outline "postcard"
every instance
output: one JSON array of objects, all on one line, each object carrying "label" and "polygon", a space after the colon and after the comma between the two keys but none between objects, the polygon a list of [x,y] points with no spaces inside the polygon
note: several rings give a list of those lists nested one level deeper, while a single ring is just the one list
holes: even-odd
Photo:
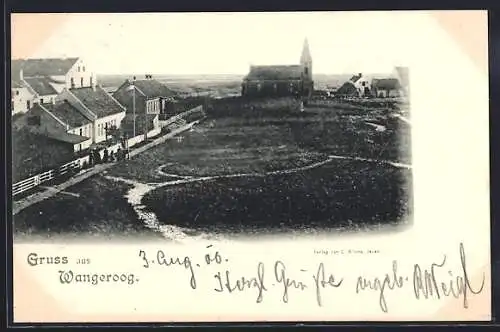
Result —
[{"label": "postcard", "polygon": [[13,291],[13,322],[33,323],[325,321],[334,322],[381,321],[487,321],[491,319],[488,44],[486,11],[411,11],[333,12],[115,13],[12,13],[11,18],[11,71]]}]

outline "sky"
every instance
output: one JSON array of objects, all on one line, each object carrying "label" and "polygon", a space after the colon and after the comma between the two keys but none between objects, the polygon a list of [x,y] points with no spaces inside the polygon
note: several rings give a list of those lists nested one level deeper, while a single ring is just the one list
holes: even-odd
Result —
[{"label": "sky", "polygon": [[[63,14],[12,14],[12,58],[27,57],[82,57],[97,74],[118,74],[141,73],[186,75],[195,74],[247,74],[250,65],[298,64],[305,37],[309,41],[314,74],[339,74],[363,72],[388,72],[398,65],[404,66],[410,48],[405,47],[415,30],[415,24],[421,24],[427,17],[417,12],[345,12],[283,13],[181,13]],[[29,35],[51,24],[50,32],[35,40]],[[19,50],[24,43],[33,43],[28,56]]]}]

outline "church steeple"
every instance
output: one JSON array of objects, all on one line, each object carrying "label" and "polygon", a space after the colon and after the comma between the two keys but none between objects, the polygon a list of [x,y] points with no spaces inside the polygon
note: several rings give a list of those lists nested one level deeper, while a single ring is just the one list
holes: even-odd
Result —
[{"label": "church steeple", "polygon": [[302,54],[300,60],[300,64],[303,65],[307,64],[312,63],[312,59],[309,48],[309,44],[307,38],[305,38],[303,46]]},{"label": "church steeple", "polygon": [[307,38],[305,38],[303,46],[303,48],[300,60],[300,65],[302,66],[303,74],[306,80],[312,82],[313,78],[312,77],[312,59],[309,48],[309,44]]}]

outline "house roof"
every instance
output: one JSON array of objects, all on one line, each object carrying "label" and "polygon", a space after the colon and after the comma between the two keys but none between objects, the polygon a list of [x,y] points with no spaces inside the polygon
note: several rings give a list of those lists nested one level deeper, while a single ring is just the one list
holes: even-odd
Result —
[{"label": "house roof", "polygon": [[106,92],[98,85],[95,90],[91,87],[75,88],[69,90],[73,95],[79,99],[81,103],[85,105],[90,111],[94,113],[100,118],[125,111],[124,105],[122,105]]},{"label": "house roof", "polygon": [[[171,97],[177,95],[177,93],[170,89],[164,84],[154,79],[145,79],[141,80],[136,80],[134,83],[138,90],[143,93],[146,97],[150,98],[165,97]],[[126,88],[130,86],[133,82],[126,81],[120,88]]]},{"label": "house roof", "polygon": [[91,123],[85,116],[68,102],[66,101],[61,101],[54,104],[43,104],[44,109],[45,108],[55,116],[63,122],[67,124],[72,128],[79,127]]},{"label": "house roof", "polygon": [[86,141],[90,139],[87,137],[82,136],[63,132],[59,132],[57,133],[46,133],[47,137],[60,141],[67,143],[76,144],[78,144]]},{"label": "house roof", "polygon": [[57,92],[51,84],[50,84],[48,79],[43,77],[33,77],[31,78],[26,78],[24,79],[29,86],[39,95],[41,96],[50,95],[57,95]]},{"label": "house roof", "polygon": [[357,93],[357,89],[353,82],[351,81],[347,81],[340,87],[335,91],[336,94],[345,95],[352,95]]},{"label": "house roof", "polygon": [[362,77],[362,74],[360,73],[356,75],[355,75],[350,78],[350,82],[351,80],[354,84],[355,83]]},{"label": "house roof", "polygon": [[246,77],[247,80],[297,80],[302,78],[302,66],[298,65],[272,65],[270,66],[252,66],[249,73]]},{"label": "house roof", "polygon": [[34,59],[27,59],[11,60],[11,72],[13,81],[14,80],[19,78],[20,71],[22,68],[24,77],[46,76],[65,75],[80,58],[56,58]]},{"label": "house roof", "polygon": [[380,79],[373,79],[372,83],[372,87],[378,89],[391,89],[389,90],[396,89],[400,89],[401,85],[398,79],[394,78],[384,78]]}]

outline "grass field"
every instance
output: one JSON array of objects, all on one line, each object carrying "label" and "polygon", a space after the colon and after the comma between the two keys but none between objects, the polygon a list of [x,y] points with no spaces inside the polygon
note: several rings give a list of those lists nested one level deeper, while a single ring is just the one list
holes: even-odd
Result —
[{"label": "grass field", "polygon": [[[140,220],[142,212],[155,214],[157,220],[149,221],[150,225],[174,225],[198,232],[223,232],[250,231],[257,234],[260,230],[315,227],[327,228],[362,227],[367,225],[390,224],[411,219],[411,170],[390,165],[386,162],[411,163],[409,125],[393,116],[394,110],[358,110],[351,108],[328,108],[314,107],[300,113],[267,112],[252,110],[209,113],[206,120],[183,135],[183,141],[172,140],[155,147],[113,167],[103,176],[98,176],[70,189],[83,195],[80,199],[64,197],[60,194],[53,199],[35,205],[15,216],[17,229],[22,233],[32,233],[50,228],[52,232],[115,233],[126,234],[151,233]],[[125,197],[134,184],[139,193],[132,207]],[[70,217],[61,215],[61,211],[77,211]],[[114,177],[118,181],[111,181],[106,176]],[[141,186],[153,186],[142,191]]]},{"label": "grass field", "polygon": [[61,237],[65,238],[69,235],[84,235],[88,237],[97,239],[108,238],[146,236],[156,237],[157,235],[142,224],[138,222],[134,211],[124,197],[131,185],[110,181],[101,176],[96,176],[68,189],[69,192],[81,194],[79,198],[62,193],[42,202],[29,207],[14,216],[14,232],[17,239],[37,237],[46,238]]}]

